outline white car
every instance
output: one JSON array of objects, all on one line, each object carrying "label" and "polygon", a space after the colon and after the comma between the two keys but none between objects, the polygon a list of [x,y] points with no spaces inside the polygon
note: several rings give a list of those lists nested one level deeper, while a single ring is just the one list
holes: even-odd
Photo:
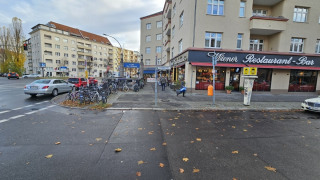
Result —
[{"label": "white car", "polygon": [[301,105],[301,109],[307,111],[311,111],[320,112],[320,95],[319,97],[308,99],[305,100]]},{"label": "white car", "polygon": [[32,78],[41,77],[41,75],[39,74],[29,74],[27,75],[23,75],[23,78]]}]

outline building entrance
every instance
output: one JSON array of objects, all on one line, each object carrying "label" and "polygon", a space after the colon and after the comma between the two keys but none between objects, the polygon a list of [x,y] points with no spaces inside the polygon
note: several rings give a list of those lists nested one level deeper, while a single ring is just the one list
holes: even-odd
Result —
[{"label": "building entrance", "polygon": [[241,72],[241,68],[231,68],[230,71],[230,86],[233,86],[234,87],[234,91],[239,91],[240,79]]}]

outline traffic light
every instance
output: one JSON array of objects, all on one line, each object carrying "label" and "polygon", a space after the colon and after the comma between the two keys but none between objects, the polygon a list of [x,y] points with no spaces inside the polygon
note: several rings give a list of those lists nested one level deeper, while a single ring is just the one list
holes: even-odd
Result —
[{"label": "traffic light", "polygon": [[25,42],[23,45],[24,46],[24,50],[27,51],[28,50],[28,46]]}]

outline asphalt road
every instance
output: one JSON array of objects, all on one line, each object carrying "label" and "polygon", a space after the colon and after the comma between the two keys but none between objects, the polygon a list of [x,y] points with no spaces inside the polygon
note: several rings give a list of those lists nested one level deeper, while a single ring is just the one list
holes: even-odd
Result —
[{"label": "asphalt road", "polygon": [[[239,179],[302,179],[315,180],[320,178],[320,115],[315,113],[276,111],[150,111],[146,110],[132,111],[109,110],[105,111],[93,111],[64,108],[50,103],[51,96],[40,96],[34,99],[24,94],[21,88],[28,80],[9,80],[0,77],[0,179],[93,179],[182,179]],[[115,152],[115,148],[120,148],[122,152]]]}]

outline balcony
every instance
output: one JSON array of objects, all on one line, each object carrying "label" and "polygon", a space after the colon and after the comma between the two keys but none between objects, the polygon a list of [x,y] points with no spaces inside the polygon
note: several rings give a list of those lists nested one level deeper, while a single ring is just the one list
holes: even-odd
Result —
[{"label": "balcony", "polygon": [[273,6],[285,0],[253,0],[253,5],[269,6]]},{"label": "balcony", "polygon": [[286,30],[286,22],[289,20],[283,17],[277,17],[259,16],[252,16],[250,19],[250,33],[256,35],[272,35],[280,32]]},{"label": "balcony", "polygon": [[87,56],[92,56],[91,52],[78,51],[77,53],[80,55]]},{"label": "balcony", "polygon": [[85,65],[78,65],[77,67],[81,69],[84,69],[85,67]]},{"label": "balcony", "polygon": [[86,45],[77,44],[77,47],[83,49],[93,50],[92,49],[92,47],[84,46]]},{"label": "balcony", "polygon": [[28,62],[28,65],[29,67],[33,65],[33,63],[32,62]]},{"label": "balcony", "polygon": [[168,29],[166,33],[167,36],[171,36],[171,29]]},{"label": "balcony", "polygon": [[85,59],[79,58],[78,57],[78,61],[81,62],[85,62]]},{"label": "balcony", "polygon": [[171,10],[172,9],[169,9],[167,14],[166,18],[171,19],[171,13],[172,15]]}]

